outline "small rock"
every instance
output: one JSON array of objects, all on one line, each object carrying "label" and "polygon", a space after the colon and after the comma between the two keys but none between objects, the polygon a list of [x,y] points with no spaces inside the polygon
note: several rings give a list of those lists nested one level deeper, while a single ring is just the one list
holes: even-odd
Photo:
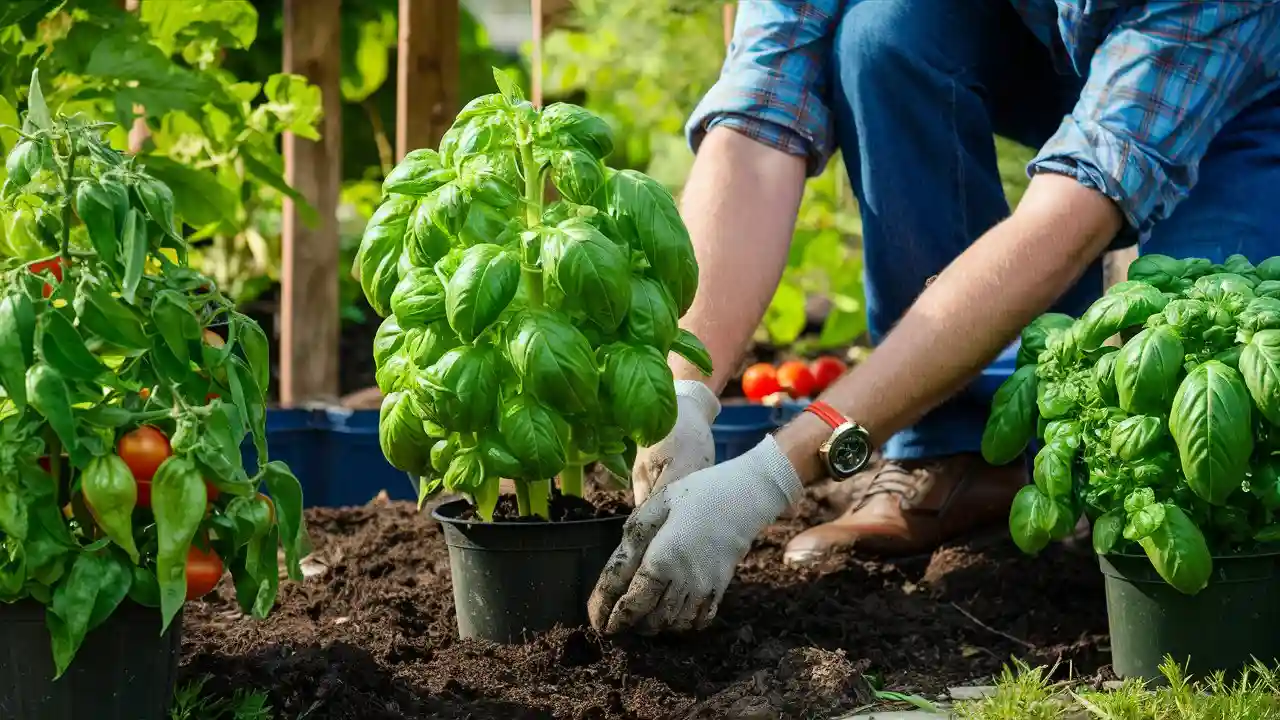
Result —
[{"label": "small rock", "polygon": [[994,694],[997,688],[993,686],[966,686],[960,687],[948,688],[948,694],[951,699],[959,701],[970,701],[981,700]]}]

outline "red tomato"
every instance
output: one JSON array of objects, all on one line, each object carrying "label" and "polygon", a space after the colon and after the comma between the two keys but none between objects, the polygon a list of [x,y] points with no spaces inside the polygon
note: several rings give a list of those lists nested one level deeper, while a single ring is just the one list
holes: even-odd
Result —
[{"label": "red tomato", "polygon": [[137,507],[147,508],[151,508],[151,487],[152,483],[149,481],[143,481],[139,480],[137,483]]},{"label": "red tomato", "polygon": [[142,426],[128,433],[121,438],[118,445],[118,453],[130,469],[135,479],[140,482],[150,483],[157,469],[173,453],[168,440],[156,427]]},{"label": "red tomato", "polygon": [[220,495],[220,490],[210,482],[207,480],[205,481],[207,494],[207,499],[209,503],[216,501]]},{"label": "red tomato", "polygon": [[758,363],[748,368],[744,373],[742,379],[743,394],[750,400],[757,401],[781,389],[777,377],[776,370],[772,365],[765,363]]},{"label": "red tomato", "polygon": [[212,400],[220,398],[220,395],[216,393],[208,393],[205,398],[205,404],[212,402]]},{"label": "red tomato", "polygon": [[777,383],[794,398],[809,397],[814,391],[816,384],[814,377],[805,363],[798,361],[790,361],[782,364],[777,370]]},{"label": "red tomato", "polygon": [[151,392],[149,388],[144,387],[140,389],[139,394],[140,399],[144,401],[144,402],[150,398]]},{"label": "red tomato", "polygon": [[[63,280],[63,262],[61,257],[33,263],[29,266],[30,271],[35,274],[40,274],[47,270],[51,271],[50,272],[59,283]],[[49,284],[45,282],[42,292],[43,297],[48,298],[53,294],[53,287]]]},{"label": "red tomato", "polygon": [[193,545],[189,549],[186,568],[187,580],[187,589],[186,600],[192,600],[197,599],[206,595],[214,589],[224,574],[224,564],[215,552],[211,550],[206,552]]},{"label": "red tomato", "polygon": [[815,381],[815,392],[822,392],[843,375],[846,370],[845,363],[833,356],[822,356],[808,366]]}]

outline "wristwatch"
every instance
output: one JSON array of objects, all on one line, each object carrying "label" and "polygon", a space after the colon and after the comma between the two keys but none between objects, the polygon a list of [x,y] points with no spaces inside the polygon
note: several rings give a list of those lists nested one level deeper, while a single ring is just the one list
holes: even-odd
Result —
[{"label": "wristwatch", "polygon": [[862,470],[869,463],[871,448],[868,433],[863,427],[845,417],[825,402],[816,401],[809,404],[804,410],[817,416],[833,428],[831,436],[819,447],[819,454],[832,478],[838,481],[847,480]]}]

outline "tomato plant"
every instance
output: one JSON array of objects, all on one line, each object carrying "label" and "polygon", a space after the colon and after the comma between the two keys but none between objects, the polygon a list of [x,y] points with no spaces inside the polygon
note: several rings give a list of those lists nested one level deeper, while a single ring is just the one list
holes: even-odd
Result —
[{"label": "tomato plant", "polygon": [[777,370],[773,365],[766,363],[757,363],[747,368],[742,377],[742,384],[744,395],[750,400],[759,401],[772,394],[778,392],[782,389],[777,377]]},{"label": "tomato plant", "polygon": [[[580,107],[558,103],[536,110],[506,75],[494,71],[501,93],[477,97],[463,109],[437,149],[413,150],[384,180],[384,199],[366,229],[354,265],[370,307],[386,318],[373,342],[377,382],[385,394],[379,426],[382,449],[392,465],[419,478],[422,497],[440,488],[471,495],[482,518],[491,518],[501,477],[515,479],[520,513],[548,518],[549,478],[558,474],[562,493],[581,497],[583,465],[597,460],[626,483],[638,444],[654,444],[670,431],[676,420],[674,380],[665,358],[673,351],[710,374],[710,356],[699,340],[676,324],[697,292],[698,270],[689,236],[668,190],[640,172],[610,169],[602,162],[614,149],[610,125]],[[563,199],[546,205],[543,192],[548,176]]]},{"label": "tomato plant", "polygon": [[189,601],[201,598],[214,590],[225,572],[224,564],[220,557],[212,550],[206,551],[193,544],[189,548],[186,560],[186,594],[185,599]]},{"label": "tomato plant", "polygon": [[825,390],[843,375],[847,369],[844,362],[832,356],[824,356],[815,360],[810,364],[809,368],[814,380],[814,392],[819,393]]},{"label": "tomato plant", "polygon": [[[996,394],[981,445],[987,461],[1001,465],[1018,459],[1035,436],[1042,442],[1034,460],[1034,483],[1018,493],[1009,517],[1013,539],[1031,554],[1071,532],[1082,512],[1094,522],[1094,549],[1100,554],[1141,550],[1168,584],[1189,595],[1204,589],[1212,574],[1212,553],[1242,552],[1280,539],[1280,434],[1275,429],[1280,423],[1280,256],[1255,265],[1239,254],[1221,263],[1146,254],[1130,265],[1129,279],[1114,286],[1078,319],[1052,313],[1041,316],[1023,331],[1017,369]],[[1123,342],[1119,348],[1103,344],[1118,333]]]},{"label": "tomato plant", "polygon": [[807,365],[800,361],[788,361],[779,366],[777,373],[778,384],[794,398],[800,398],[809,397],[813,392],[816,386],[816,382]]},{"label": "tomato plant", "polygon": [[[289,577],[301,579],[300,560],[307,548],[299,483],[284,464],[266,460],[264,391],[269,363],[265,333],[186,262],[188,248],[171,189],[105,140],[110,127],[81,117],[52,116],[33,73],[25,116],[5,163],[6,178],[0,188],[0,212],[28,212],[39,218],[30,229],[43,257],[0,257],[0,509],[0,603],[31,599],[46,605],[57,674],[64,673],[90,629],[89,616],[105,618],[126,598],[161,609],[162,629],[170,624],[188,597],[187,561],[194,537],[205,538],[235,577],[241,609],[260,618],[272,608],[279,580],[277,549],[283,545]],[[263,459],[256,468],[244,468],[239,446],[250,436]],[[206,328],[226,326],[228,339],[216,347],[202,342]],[[274,513],[255,500],[264,487],[274,500]],[[224,399],[204,400],[211,383]]]}]

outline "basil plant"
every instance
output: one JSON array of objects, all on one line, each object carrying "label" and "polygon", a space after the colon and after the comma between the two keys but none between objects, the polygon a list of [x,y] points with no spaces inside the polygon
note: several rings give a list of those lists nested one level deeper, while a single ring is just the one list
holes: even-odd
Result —
[{"label": "basil plant", "polygon": [[[1025,552],[1034,553],[1071,533],[1082,512],[1093,521],[1093,545],[1098,554],[1144,552],[1167,583],[1188,595],[1201,591],[1211,578],[1213,554],[1250,552],[1280,539],[1280,256],[1255,265],[1239,254],[1222,263],[1149,254],[1131,264],[1128,281],[1115,285],[1078,319],[1052,313],[1041,316],[1023,331],[1017,369],[996,394],[981,446],[987,461],[1001,465],[1019,458],[1033,438],[1041,440],[1033,468],[1034,483],[1018,493],[1009,518],[1013,539]],[[1120,348],[1103,344],[1118,333],[1123,341]]]},{"label": "basil plant", "polygon": [[[711,358],[699,340],[676,324],[693,301],[699,273],[689,236],[670,193],[653,179],[632,170],[615,171],[603,165],[614,145],[609,125],[581,107],[560,103],[536,110],[505,75],[495,72],[502,92],[476,98],[462,110],[438,148],[411,151],[384,181],[384,199],[368,224],[354,264],[368,303],[385,319],[374,340],[377,384],[385,395],[380,415],[380,445],[391,464],[418,479],[420,500],[442,489],[470,496],[480,517],[491,521],[501,477],[515,480],[520,514],[549,518],[550,479],[558,475],[562,494],[581,497],[584,465],[598,461],[626,485],[638,446],[658,442],[674,427],[677,410],[668,352],[677,352],[709,375]],[[548,204],[543,198],[548,176],[561,199]]]}]

